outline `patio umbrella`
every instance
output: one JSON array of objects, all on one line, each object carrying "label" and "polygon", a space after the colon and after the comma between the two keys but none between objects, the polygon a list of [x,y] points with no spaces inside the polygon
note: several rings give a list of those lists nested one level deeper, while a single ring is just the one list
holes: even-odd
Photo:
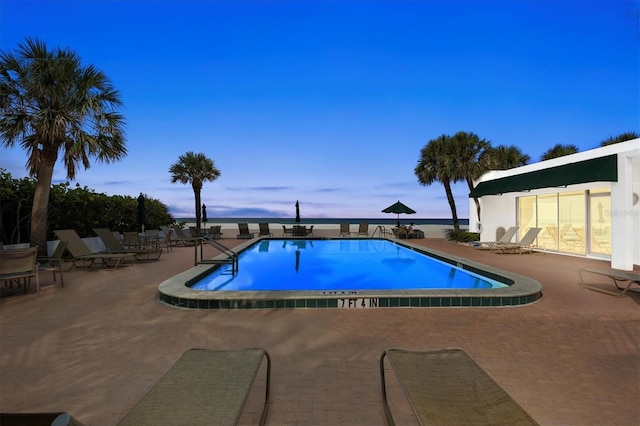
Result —
[{"label": "patio umbrella", "polygon": [[204,204],[202,204],[202,222],[205,223],[207,222],[207,218],[206,205]]},{"label": "patio umbrella", "polygon": [[400,227],[399,214],[414,214],[417,212],[412,209],[399,201],[397,201],[397,202],[381,211],[387,213],[394,213],[398,215],[397,226]]},{"label": "patio umbrella", "polygon": [[297,199],[295,206],[296,208],[296,213],[295,222],[298,223],[301,221],[299,207],[299,203]]},{"label": "patio umbrella", "polygon": [[144,232],[144,230],[146,218],[145,199],[142,193],[141,192],[139,196],[137,199],[137,223],[141,225],[142,232]]}]

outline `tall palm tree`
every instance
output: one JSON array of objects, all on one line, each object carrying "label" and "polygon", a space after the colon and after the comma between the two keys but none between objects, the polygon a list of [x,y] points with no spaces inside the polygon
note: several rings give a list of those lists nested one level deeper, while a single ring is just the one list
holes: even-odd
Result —
[{"label": "tall palm tree", "polygon": [[577,146],[569,144],[569,145],[556,144],[556,145],[545,152],[541,157],[542,161],[560,157],[567,155],[573,154],[578,152],[579,150]]},{"label": "tall palm tree", "polygon": [[640,138],[640,135],[632,131],[630,132],[626,132],[619,135],[610,137],[602,141],[600,146],[605,146],[614,144],[631,140],[638,138]]},{"label": "tall palm tree", "polygon": [[457,169],[459,163],[455,147],[451,137],[443,134],[437,138],[431,140],[422,148],[420,158],[414,172],[420,184],[426,186],[438,181],[444,186],[448,202],[452,212],[453,225],[455,231],[459,231],[460,229],[455,202],[452,191],[451,184],[462,179]]},{"label": "tall palm tree", "polygon": [[[459,131],[452,137],[452,141],[455,146],[455,151],[457,152],[458,166],[456,169],[458,173],[457,177],[467,182],[469,191],[472,191],[474,186],[473,182],[477,179],[484,173],[489,170],[487,162],[483,160],[483,152],[490,147],[490,143],[484,139],[480,139],[478,135],[472,132]],[[481,207],[478,197],[473,197],[476,207],[477,218],[481,218]]]},{"label": "tall palm tree", "polygon": [[68,179],[74,179],[79,165],[89,169],[91,159],[106,163],[118,160],[126,156],[123,116],[116,111],[122,104],[119,92],[114,88],[105,74],[91,65],[85,67],[76,53],[68,49],[56,48],[49,50],[43,42],[37,39],[28,39],[14,51],[0,52],[0,137],[2,146],[11,147],[18,143],[27,153],[27,170],[36,181],[31,216],[31,243],[38,245],[40,253],[46,253],[48,204],[54,167],[61,153]]},{"label": "tall palm tree", "polygon": [[529,155],[523,153],[517,146],[513,145],[508,146],[504,145],[500,145],[495,147],[489,147],[482,153],[480,161],[485,163],[489,170],[504,170],[522,166],[528,164],[530,160]]},{"label": "tall palm tree", "polygon": [[190,183],[193,189],[195,197],[196,228],[200,233],[201,225],[201,190],[205,181],[215,181],[222,173],[215,167],[214,162],[202,153],[195,153],[190,151],[185,154],[180,156],[177,162],[170,166],[169,172],[172,174],[172,183],[179,182],[183,184]]}]

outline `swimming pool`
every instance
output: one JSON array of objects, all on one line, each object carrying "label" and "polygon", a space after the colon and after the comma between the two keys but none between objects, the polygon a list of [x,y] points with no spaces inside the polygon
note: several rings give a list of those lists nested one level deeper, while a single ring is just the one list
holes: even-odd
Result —
[{"label": "swimming pool", "polygon": [[377,239],[336,239],[330,240],[292,239],[272,240],[266,239],[251,245],[240,254],[240,269],[233,275],[231,265],[224,265],[189,286],[194,290],[213,291],[342,291],[387,290],[467,289],[484,289],[508,287],[504,283],[455,266],[387,240]]},{"label": "swimming pool", "polygon": [[[289,239],[263,238],[245,243],[235,249],[240,254],[239,271],[235,276],[225,267],[200,264],[159,284],[159,299],[167,304],[185,308],[208,309],[276,308],[338,308],[419,307],[472,307],[511,306],[532,303],[541,297],[541,285],[535,280],[406,242],[386,239]],[[296,286],[282,287],[292,283]]]}]

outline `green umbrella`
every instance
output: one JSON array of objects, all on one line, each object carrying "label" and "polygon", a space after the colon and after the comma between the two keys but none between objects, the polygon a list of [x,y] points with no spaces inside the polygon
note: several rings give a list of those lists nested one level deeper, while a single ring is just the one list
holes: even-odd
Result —
[{"label": "green umbrella", "polygon": [[397,224],[398,228],[400,226],[399,215],[400,214],[414,214],[417,212],[412,209],[399,201],[397,201],[397,202],[381,211],[387,213],[394,213],[398,215],[398,219]]}]

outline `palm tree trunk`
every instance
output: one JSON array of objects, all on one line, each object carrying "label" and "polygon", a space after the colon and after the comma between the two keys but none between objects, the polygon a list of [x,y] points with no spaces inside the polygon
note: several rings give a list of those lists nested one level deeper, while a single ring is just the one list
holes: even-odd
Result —
[{"label": "palm tree trunk", "polygon": [[195,205],[196,225],[196,229],[199,236],[201,234],[200,229],[201,231],[201,189],[197,187],[194,185]]},{"label": "palm tree trunk", "polygon": [[446,181],[443,184],[445,188],[446,193],[448,202],[450,206],[452,213],[453,223],[454,229],[456,232],[460,231],[459,221],[457,215],[457,210],[455,205],[455,201],[452,193],[451,186],[450,182]]},{"label": "palm tree trunk", "polygon": [[[481,222],[481,206],[478,198],[477,197],[473,197],[476,206],[477,220]],[[473,189],[473,183],[471,179],[467,179],[467,180],[468,185],[470,193]]]},{"label": "palm tree trunk", "polygon": [[38,255],[47,256],[47,240],[48,218],[48,205],[55,160],[48,159],[43,156],[42,161],[38,168],[38,175],[35,185],[33,202],[31,216],[31,234],[30,239],[31,245],[38,245]]}]

